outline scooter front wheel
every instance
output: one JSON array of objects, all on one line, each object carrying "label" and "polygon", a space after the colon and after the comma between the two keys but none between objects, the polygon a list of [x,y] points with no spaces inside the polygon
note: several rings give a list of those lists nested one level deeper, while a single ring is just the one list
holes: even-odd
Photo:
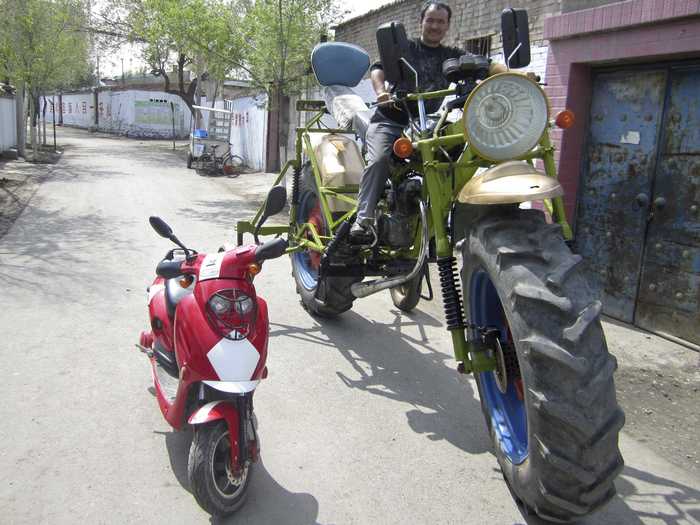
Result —
[{"label": "scooter front wheel", "polygon": [[190,449],[188,465],[188,476],[192,492],[199,505],[210,514],[217,516],[222,516],[231,514],[238,510],[244,502],[249,484],[252,471],[252,464],[247,464],[238,472],[232,472],[230,457],[231,449],[228,426],[224,420],[205,424],[197,427]]}]

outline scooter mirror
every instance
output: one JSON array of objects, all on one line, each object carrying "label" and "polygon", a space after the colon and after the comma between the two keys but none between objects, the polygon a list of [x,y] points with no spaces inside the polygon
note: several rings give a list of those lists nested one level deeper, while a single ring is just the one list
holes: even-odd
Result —
[{"label": "scooter mirror", "polygon": [[155,216],[149,217],[149,222],[153,229],[162,237],[170,239],[173,235],[173,231],[169,225],[159,217]]}]

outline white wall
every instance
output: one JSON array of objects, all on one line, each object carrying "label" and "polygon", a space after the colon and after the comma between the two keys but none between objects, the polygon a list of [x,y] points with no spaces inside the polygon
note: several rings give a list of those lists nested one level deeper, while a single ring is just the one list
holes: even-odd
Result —
[{"label": "white wall", "polygon": [[[101,91],[98,96],[97,110],[98,114],[98,130],[118,134],[142,138],[159,138],[168,139],[172,138],[172,121],[174,108],[176,138],[184,139],[189,136],[191,121],[189,109],[181,97],[163,92],[154,91],[128,90],[126,91]],[[93,127],[95,118],[94,95],[90,93],[80,93],[76,94],[63,94],[62,101],[63,124],[86,128]]]},{"label": "white wall", "polygon": [[16,111],[15,107],[16,103],[14,97],[4,97],[0,97],[0,153],[11,148],[15,148],[17,145],[17,137],[16,132],[17,128],[16,117]]},{"label": "white wall", "polygon": [[226,109],[232,111],[231,138],[231,152],[242,157],[248,167],[261,171],[265,169],[266,144],[267,140],[267,98],[265,94],[254,97],[245,97],[226,101]]}]

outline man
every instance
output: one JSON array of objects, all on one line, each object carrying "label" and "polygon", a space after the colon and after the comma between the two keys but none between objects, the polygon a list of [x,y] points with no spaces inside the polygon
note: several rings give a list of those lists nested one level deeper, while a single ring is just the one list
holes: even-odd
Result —
[{"label": "man", "polygon": [[[409,116],[404,109],[391,103],[391,96],[386,87],[384,72],[380,63],[374,63],[371,68],[370,77],[379,105],[372,116],[366,136],[367,159],[368,163],[360,184],[357,218],[350,231],[351,241],[359,244],[372,242],[375,238],[374,227],[374,211],[389,174],[391,153],[393,144],[409,121]],[[417,72],[420,93],[448,88],[449,83],[442,74],[442,63],[449,58],[457,58],[465,54],[462,50],[445,46],[441,43],[448,31],[452,14],[451,9],[447,4],[435,1],[428,1],[421,10],[420,29],[420,38],[409,41],[409,50],[406,58]],[[426,100],[426,113],[435,113],[442,103],[441,99]]]},{"label": "man", "polygon": [[[370,77],[379,105],[372,116],[366,136],[367,159],[368,163],[361,180],[358,198],[358,211],[356,220],[350,232],[351,241],[358,243],[372,242],[374,238],[374,211],[389,174],[390,168],[390,157],[393,144],[409,121],[409,116],[404,109],[389,102],[391,98],[386,86],[383,68],[379,62],[371,66]],[[424,6],[421,12],[420,27],[420,37],[409,41],[409,49],[407,59],[418,74],[419,90],[424,92],[447,88],[449,84],[442,74],[442,63],[449,58],[457,58],[465,53],[461,50],[440,44],[448,32],[452,11],[446,3],[429,1]],[[426,112],[431,113],[439,108],[441,99],[426,101]]]}]

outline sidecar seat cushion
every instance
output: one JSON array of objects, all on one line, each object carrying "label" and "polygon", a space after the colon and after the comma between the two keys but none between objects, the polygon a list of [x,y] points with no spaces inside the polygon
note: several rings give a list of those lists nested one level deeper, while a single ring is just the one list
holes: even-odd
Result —
[{"label": "sidecar seat cushion", "polygon": [[311,57],[312,69],[318,81],[322,86],[339,85],[351,87],[355,86],[361,81],[368,69],[370,64],[369,56],[365,50],[356,45],[344,42],[330,42],[317,45],[312,52]]},{"label": "sidecar seat cushion", "polygon": [[334,118],[339,128],[349,129],[355,125],[355,116],[359,113],[370,113],[362,98],[352,89],[348,87],[337,85],[324,87],[323,94],[327,109]]}]

